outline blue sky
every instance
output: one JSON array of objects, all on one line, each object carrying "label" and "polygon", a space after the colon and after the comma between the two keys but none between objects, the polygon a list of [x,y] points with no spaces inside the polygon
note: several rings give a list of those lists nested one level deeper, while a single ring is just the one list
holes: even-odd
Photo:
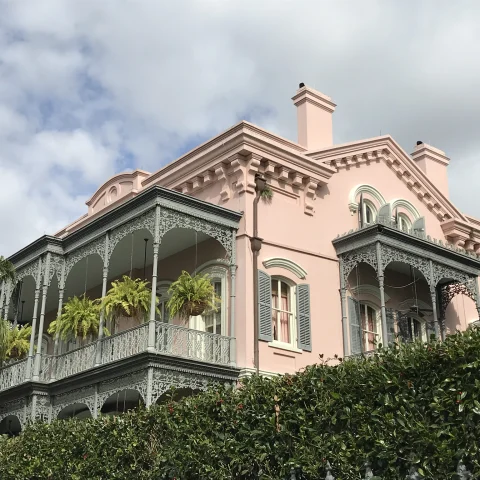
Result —
[{"label": "blue sky", "polygon": [[295,141],[295,110],[290,99],[301,80],[330,96],[338,105],[334,118],[334,138],[339,143],[389,133],[410,153],[417,139],[443,149],[452,158],[450,170],[451,199],[463,210],[480,217],[480,209],[473,196],[480,173],[478,128],[480,117],[480,64],[474,60],[480,57],[480,1],[409,0],[387,2],[383,0],[243,0],[179,0],[170,3],[153,0],[0,0],[0,177],[4,186],[0,191],[0,254],[9,255],[45,233],[51,234],[86,212],[85,200],[112,174],[135,167],[153,171],[243,118]]}]

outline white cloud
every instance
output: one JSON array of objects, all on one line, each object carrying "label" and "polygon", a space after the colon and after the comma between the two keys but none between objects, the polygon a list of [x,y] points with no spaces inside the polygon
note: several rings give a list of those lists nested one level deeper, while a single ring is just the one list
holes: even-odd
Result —
[{"label": "white cloud", "polygon": [[477,93],[480,76],[480,65],[476,61],[480,53],[480,5],[476,0],[454,2],[435,0],[391,2],[380,0],[294,0],[271,1],[180,0],[176,2],[159,2],[155,0],[83,0],[26,0],[22,1],[0,0],[0,172],[4,187],[0,194],[0,253],[9,254],[45,232],[51,233],[85,212],[84,201],[108,176],[129,166],[155,170],[190,143],[217,133],[245,116],[285,136],[295,139],[295,113],[290,98],[301,80],[330,95],[338,105],[334,125],[336,141],[343,142],[390,132],[409,152],[418,138],[443,149],[452,157],[450,194],[459,207],[480,216],[480,207],[472,205],[471,192],[476,191],[473,174],[480,142],[476,130],[480,117],[480,98]]}]

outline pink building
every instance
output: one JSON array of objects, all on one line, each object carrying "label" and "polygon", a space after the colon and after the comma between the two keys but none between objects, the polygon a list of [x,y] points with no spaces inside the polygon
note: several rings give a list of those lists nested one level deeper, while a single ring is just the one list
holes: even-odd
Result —
[{"label": "pink building", "polygon": [[[440,337],[478,321],[478,276],[480,269],[480,221],[461,213],[449,200],[447,169],[450,159],[438,149],[419,141],[409,156],[389,135],[333,146],[332,118],[336,105],[325,95],[301,84],[293,98],[298,120],[298,141],[288,140],[243,121],[155,172],[136,171],[118,174],[104,183],[88,201],[86,214],[53,236],[44,236],[11,257],[19,275],[15,285],[3,284],[0,302],[2,317],[35,326],[29,357],[0,369],[0,432],[19,431],[24,421],[116,413],[143,401],[147,406],[163,399],[171,384],[189,392],[204,388],[213,381],[234,382],[237,377],[258,371],[263,374],[292,373],[318,360],[318,354],[346,356],[374,350],[380,344],[426,338],[433,333]],[[50,338],[45,331],[68,297],[85,294],[100,299],[112,281],[124,274],[147,278],[160,298],[162,315],[138,326],[127,318],[113,326],[114,335],[84,344]],[[222,300],[219,311],[191,318],[187,325],[169,317],[165,309],[168,286],[184,270],[209,273]]]}]

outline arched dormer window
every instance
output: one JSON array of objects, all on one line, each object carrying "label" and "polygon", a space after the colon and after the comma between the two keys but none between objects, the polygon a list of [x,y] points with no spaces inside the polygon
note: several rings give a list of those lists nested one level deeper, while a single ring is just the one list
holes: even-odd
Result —
[{"label": "arched dormer window", "polygon": [[380,192],[372,186],[367,184],[356,185],[350,192],[349,197],[349,208],[352,214],[359,213],[359,223],[366,225],[373,223],[376,221],[379,208],[386,204],[386,200]]}]

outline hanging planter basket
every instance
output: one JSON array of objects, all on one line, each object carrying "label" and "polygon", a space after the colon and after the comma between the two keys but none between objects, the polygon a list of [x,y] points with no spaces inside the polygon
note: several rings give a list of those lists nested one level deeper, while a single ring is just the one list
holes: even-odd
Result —
[{"label": "hanging planter basket", "polygon": [[200,315],[204,312],[207,307],[207,302],[186,302],[183,307],[184,312],[186,316],[196,316]]}]

